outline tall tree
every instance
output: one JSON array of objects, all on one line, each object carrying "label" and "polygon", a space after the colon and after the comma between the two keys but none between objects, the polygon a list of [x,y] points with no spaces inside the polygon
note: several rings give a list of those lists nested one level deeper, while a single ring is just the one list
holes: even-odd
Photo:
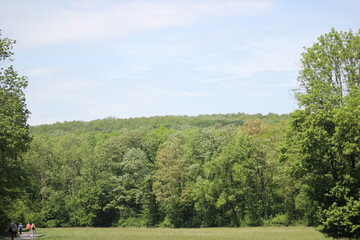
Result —
[{"label": "tall tree", "polygon": [[227,164],[221,160],[227,160],[227,158],[222,158],[219,162],[219,156],[236,134],[238,128],[234,126],[225,126],[227,127],[216,128],[207,128],[197,131],[190,140],[187,153],[187,157],[191,160],[192,164],[189,169],[190,175],[193,182],[192,187],[192,196],[194,203],[194,207],[196,211],[196,217],[199,225],[203,227],[225,226],[229,224],[229,218],[225,213],[224,207],[217,204],[221,191],[225,189],[223,182],[221,180],[224,176],[224,181],[230,175],[226,173],[225,164]]},{"label": "tall tree", "polygon": [[157,156],[157,169],[154,175],[154,179],[153,190],[157,200],[166,216],[163,225],[166,226],[179,227],[186,226],[186,220],[192,219],[191,218],[192,211],[190,210],[192,206],[190,196],[190,191],[188,182],[189,180],[189,163],[185,157],[185,152],[184,148],[185,144],[185,137],[180,133],[172,135],[169,140],[163,144]]},{"label": "tall tree", "polygon": [[0,118],[0,210],[0,222],[6,220],[5,213],[8,203],[18,194],[19,190],[18,186],[22,183],[21,172],[21,153],[27,150],[29,142],[31,141],[29,134],[29,128],[27,121],[30,113],[26,106],[24,90],[27,86],[27,78],[19,75],[14,69],[12,65],[5,67],[1,66],[5,63],[12,61],[11,56],[13,55],[12,48],[16,41],[6,38],[1,38],[1,31],[0,33]]},{"label": "tall tree", "polygon": [[[359,146],[360,142],[359,135],[355,136],[359,127],[354,113],[358,112],[360,103],[358,98],[360,83],[360,30],[356,33],[350,32],[337,32],[333,28],[330,32],[319,37],[317,42],[311,48],[306,48],[301,60],[302,68],[298,78],[301,88],[297,90],[296,97],[301,108],[292,113],[292,127],[295,137],[293,146],[298,148],[299,163],[297,163],[303,187],[303,192],[313,207],[313,216],[321,216],[311,222],[320,224],[320,230],[330,237],[360,237],[360,231],[359,218],[352,217],[353,212],[359,212],[360,158]],[[339,208],[344,210],[339,213]]]}]

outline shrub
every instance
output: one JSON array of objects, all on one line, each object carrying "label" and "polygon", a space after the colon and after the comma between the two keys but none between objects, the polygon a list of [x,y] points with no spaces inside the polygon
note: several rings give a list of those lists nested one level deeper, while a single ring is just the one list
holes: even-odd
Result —
[{"label": "shrub", "polygon": [[142,219],[143,218],[130,217],[125,219],[120,219],[118,222],[118,226],[125,227],[145,227],[146,225],[146,220]]},{"label": "shrub", "polygon": [[323,211],[323,219],[322,224],[318,227],[319,231],[325,234],[326,236],[336,238],[341,238],[360,239],[360,200],[354,200],[354,198],[349,198],[351,199],[347,199],[346,205],[342,206],[338,206],[336,202],[328,209]]},{"label": "shrub", "polygon": [[288,226],[289,224],[289,220],[287,215],[285,214],[277,214],[277,215],[268,220],[265,224],[271,226]]}]

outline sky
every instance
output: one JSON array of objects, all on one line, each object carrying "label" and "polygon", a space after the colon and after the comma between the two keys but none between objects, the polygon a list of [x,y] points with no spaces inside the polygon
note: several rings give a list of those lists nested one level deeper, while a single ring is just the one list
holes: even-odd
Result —
[{"label": "sky", "polygon": [[333,28],[340,31],[358,31],[360,22],[360,0],[305,0],[301,1],[279,0],[127,0],[0,0],[0,27],[2,36],[16,40],[12,65],[19,74],[28,77],[29,85],[25,90],[28,108],[31,112],[29,125],[37,125],[76,120],[87,121],[109,117],[128,118],[173,115],[195,116],[201,114],[233,113],[264,114],[271,113],[284,114],[292,112],[298,107],[291,90],[297,88],[297,76],[300,69],[301,54],[305,47],[311,47],[320,35],[327,33]]}]

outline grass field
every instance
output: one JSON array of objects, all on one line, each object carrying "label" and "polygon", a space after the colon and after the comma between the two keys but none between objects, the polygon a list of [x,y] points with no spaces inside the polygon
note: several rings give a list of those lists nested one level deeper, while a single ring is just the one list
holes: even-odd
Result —
[{"label": "grass field", "polygon": [[40,229],[39,233],[44,236],[40,239],[64,240],[68,239],[75,240],[80,240],[84,239],[91,240],[105,240],[109,239],[114,240],[265,240],[323,240],[327,239],[323,235],[312,228],[306,227],[255,227],[253,228],[211,228],[189,229],[174,229],[152,228],[60,228]]}]

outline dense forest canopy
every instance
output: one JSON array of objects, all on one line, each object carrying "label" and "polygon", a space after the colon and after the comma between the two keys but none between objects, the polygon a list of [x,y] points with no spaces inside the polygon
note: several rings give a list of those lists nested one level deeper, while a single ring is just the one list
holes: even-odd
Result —
[{"label": "dense forest canopy", "polygon": [[[300,108],[290,114],[220,114],[193,116],[171,116],[125,119],[110,118],[88,122],[75,121],[28,127],[26,121],[28,114],[21,89],[26,86],[25,78],[1,75],[1,97],[10,92],[2,82],[14,84],[19,83],[16,94],[10,93],[19,104],[9,116],[14,116],[13,125],[7,125],[6,108],[2,107],[0,123],[8,128],[1,128],[1,186],[2,221],[9,217],[22,221],[33,221],[42,227],[87,226],[209,227],[226,226],[230,227],[303,224],[315,226],[327,236],[356,238],[360,237],[360,64],[360,32],[340,32],[333,30],[321,36],[313,46],[305,49],[302,55],[299,77],[300,88],[294,91]],[[10,40],[2,39],[0,47],[5,54]],[[14,187],[6,184],[11,178],[21,184]],[[5,143],[9,132],[15,134],[9,138],[14,145]],[[0,101],[10,99],[3,96]]]},{"label": "dense forest canopy", "polygon": [[258,119],[266,123],[275,123],[290,117],[289,114],[277,115],[279,114],[270,113],[266,115],[260,114],[255,114],[235,113],[233,114],[219,114],[190,116],[166,116],[144,117],[124,119],[121,119],[113,117],[109,117],[105,119],[87,122],[81,121],[74,121],[61,123],[38,125],[40,126],[34,126],[30,128],[32,135],[39,135],[43,134],[52,135],[56,135],[70,133],[68,132],[75,133],[98,132],[108,133],[122,129],[134,129],[142,127],[153,128],[166,127],[175,129],[192,128],[197,127],[204,128],[202,127],[233,125],[239,126],[243,125],[244,121]]},{"label": "dense forest canopy", "polygon": [[[107,132],[97,130],[97,125],[76,122],[83,133],[64,131],[72,122],[45,126],[48,132],[33,135],[32,148],[23,156],[34,174],[28,191],[33,191],[32,207],[37,209],[32,217],[45,226],[133,226],[156,226],[181,227],[261,225],[275,215],[284,213],[285,208],[280,206],[282,199],[271,186],[281,184],[273,180],[274,174],[281,170],[276,158],[284,131],[289,116],[272,114],[266,116],[258,115],[235,114],[237,115],[224,115],[192,117],[162,117],[126,120],[130,127]],[[116,128],[121,119],[106,119],[94,121],[99,126],[107,125],[108,129]],[[241,185],[248,190],[241,194],[233,191]],[[272,204],[276,195],[278,207],[284,211],[275,210]],[[136,124],[144,122],[143,126],[131,128],[131,120]],[[212,188],[205,192],[204,184],[210,184]],[[44,126],[32,127],[32,133],[36,131]],[[232,176],[228,176],[229,171],[238,171]],[[203,202],[205,198],[211,197],[211,202]],[[244,159],[238,159],[240,154]],[[157,125],[150,125],[153,121]],[[243,208],[239,207],[242,201]],[[230,124],[224,120],[229,119]],[[238,147],[244,145],[244,149]],[[83,130],[88,127],[88,131]]]}]

